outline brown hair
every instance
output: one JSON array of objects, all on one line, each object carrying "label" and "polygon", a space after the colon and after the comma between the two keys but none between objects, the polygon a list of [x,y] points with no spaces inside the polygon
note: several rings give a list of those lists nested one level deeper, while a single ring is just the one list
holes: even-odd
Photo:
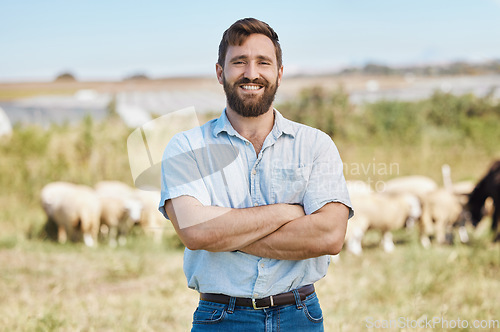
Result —
[{"label": "brown hair", "polygon": [[218,59],[218,64],[223,68],[228,46],[238,46],[242,45],[249,35],[257,33],[258,34],[262,34],[271,39],[275,47],[278,68],[280,68],[282,64],[282,52],[277,33],[265,22],[252,18],[245,18],[237,21],[230,26],[224,33],[219,46]]}]

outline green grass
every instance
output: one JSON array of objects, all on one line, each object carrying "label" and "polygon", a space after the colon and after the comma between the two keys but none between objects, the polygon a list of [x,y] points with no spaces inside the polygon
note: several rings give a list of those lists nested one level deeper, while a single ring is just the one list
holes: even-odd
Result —
[{"label": "green grass", "polygon": [[[182,251],[148,245],[147,239],[138,236],[123,248],[112,249],[106,246],[87,248],[79,244],[61,245],[47,241],[31,240],[20,240],[12,247],[0,249],[0,331],[65,331],[69,330],[100,331],[187,331],[190,327],[191,317],[197,302],[197,293],[187,288],[182,268]],[[317,291],[323,308],[326,331],[366,331],[367,319],[386,320],[403,318],[411,320],[440,317],[450,320],[484,320],[499,319],[500,305],[498,276],[500,272],[500,247],[491,245],[488,237],[478,235],[470,245],[443,246],[426,249],[421,248],[413,235],[400,233],[395,236],[401,243],[392,254],[385,253],[378,246],[368,245],[361,258],[342,252],[339,262],[331,264],[327,276],[317,283]]]},{"label": "green grass", "polygon": [[139,244],[113,250],[104,246],[92,249],[73,244],[63,245],[33,240],[19,243],[17,247],[0,251],[0,262],[3,268],[0,274],[0,292],[2,299],[0,303],[0,331],[22,331],[85,330],[108,331],[186,330],[190,320],[190,313],[178,306],[191,307],[196,301],[194,292],[189,292],[186,288],[182,270],[182,251],[167,251],[160,247],[150,246],[146,250]]},{"label": "green grass", "polygon": [[[132,185],[125,140],[131,131],[114,117],[98,123],[87,118],[76,126],[54,126],[47,130],[36,127],[16,127],[11,139],[0,143],[0,331],[188,331],[197,301],[197,293],[188,289],[182,269],[182,252],[176,235],[169,234],[160,245],[138,232],[130,237],[126,246],[113,249],[105,245],[89,249],[80,244],[58,244],[41,238],[45,220],[38,196],[43,185],[52,181],[63,180],[91,185],[101,180],[119,180]],[[415,233],[398,232],[395,236],[397,247],[393,254],[385,254],[378,245],[379,235],[370,232],[366,238],[364,256],[356,257],[346,253],[341,254],[340,262],[331,265],[327,277],[316,284],[323,309],[327,331],[365,331],[368,317],[382,321],[402,317],[412,320],[441,316],[449,320],[500,319],[500,247],[490,243],[492,236],[479,230],[468,245],[439,246],[424,250],[419,244]],[[334,138],[346,166],[346,178],[371,181],[373,185],[401,175],[420,174],[430,176],[441,184],[441,165],[447,162],[451,167],[453,181],[477,180],[484,174],[492,159],[500,157],[495,122],[498,106],[469,96],[456,99],[450,96],[439,96],[417,105],[384,102],[365,109],[371,116],[364,121],[342,93],[337,91],[333,96],[326,97],[336,113],[327,118],[332,121],[325,128],[334,132]],[[412,123],[398,117],[404,116],[406,107],[411,107],[413,112],[428,112],[435,123],[413,128]],[[324,107],[316,115],[304,92],[302,103],[308,110],[306,121],[318,121],[330,107]],[[401,126],[412,130],[413,140],[400,140],[401,130],[391,133],[391,126]],[[450,117],[438,107],[442,103],[460,107],[459,115]],[[461,124],[449,130],[437,122],[447,122]],[[323,105],[321,91],[315,91],[317,107]],[[468,118],[468,110],[479,116]],[[355,172],[356,166],[365,168]]]}]

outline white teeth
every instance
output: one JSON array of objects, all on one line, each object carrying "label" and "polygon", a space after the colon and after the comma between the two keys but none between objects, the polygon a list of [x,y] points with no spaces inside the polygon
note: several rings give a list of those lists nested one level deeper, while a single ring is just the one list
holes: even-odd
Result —
[{"label": "white teeth", "polygon": [[252,86],[247,85],[243,85],[242,88],[248,90],[257,90],[261,88],[261,86],[256,86],[252,85]]}]

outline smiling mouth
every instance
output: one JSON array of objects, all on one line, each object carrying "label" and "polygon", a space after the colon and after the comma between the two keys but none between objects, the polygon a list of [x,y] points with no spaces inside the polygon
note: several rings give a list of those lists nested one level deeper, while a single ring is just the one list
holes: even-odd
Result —
[{"label": "smiling mouth", "polygon": [[240,87],[244,90],[251,91],[255,91],[260,90],[264,87],[263,86],[257,85],[241,85]]}]

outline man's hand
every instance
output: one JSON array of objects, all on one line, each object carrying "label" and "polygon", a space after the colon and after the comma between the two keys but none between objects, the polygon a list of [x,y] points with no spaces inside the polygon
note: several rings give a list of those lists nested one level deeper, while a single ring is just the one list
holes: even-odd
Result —
[{"label": "man's hand", "polygon": [[165,209],[174,226],[181,240],[187,248],[194,250],[223,251],[231,251],[245,247],[270,234],[291,221],[306,215],[301,205],[277,204],[240,209],[211,206],[204,206],[196,199],[190,196],[181,196],[165,202]]},{"label": "man's hand", "polygon": [[344,241],[349,211],[344,204],[331,202],[327,204],[311,215],[304,216],[287,223],[269,235],[258,240],[245,247],[238,249],[241,251],[258,256],[277,259],[298,260],[316,257],[327,254],[338,254],[342,248]]}]

